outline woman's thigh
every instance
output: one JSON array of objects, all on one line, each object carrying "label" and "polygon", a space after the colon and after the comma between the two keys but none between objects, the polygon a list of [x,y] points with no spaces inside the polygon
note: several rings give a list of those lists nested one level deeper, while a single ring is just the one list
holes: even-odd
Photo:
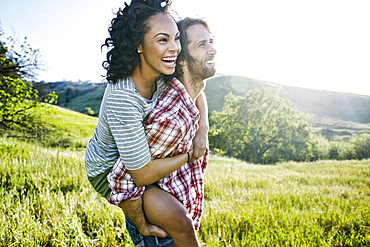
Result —
[{"label": "woman's thigh", "polygon": [[188,212],[184,206],[171,194],[163,190],[156,185],[147,186],[143,196],[143,205],[145,214],[149,222],[160,227],[166,231],[170,234],[170,231],[182,231],[184,227],[191,227],[192,225],[190,217]]}]

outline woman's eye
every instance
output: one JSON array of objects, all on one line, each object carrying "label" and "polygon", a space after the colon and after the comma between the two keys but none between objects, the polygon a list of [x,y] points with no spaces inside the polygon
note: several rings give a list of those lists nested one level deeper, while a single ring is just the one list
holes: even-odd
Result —
[{"label": "woman's eye", "polygon": [[162,38],[158,41],[161,42],[167,42],[167,39],[166,38]]}]

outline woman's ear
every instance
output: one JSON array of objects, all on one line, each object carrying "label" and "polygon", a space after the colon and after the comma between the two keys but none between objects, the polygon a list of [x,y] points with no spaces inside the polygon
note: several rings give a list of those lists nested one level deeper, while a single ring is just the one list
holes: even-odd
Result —
[{"label": "woman's ear", "polygon": [[137,51],[139,54],[142,53],[142,46],[140,45],[138,46],[137,47]]}]

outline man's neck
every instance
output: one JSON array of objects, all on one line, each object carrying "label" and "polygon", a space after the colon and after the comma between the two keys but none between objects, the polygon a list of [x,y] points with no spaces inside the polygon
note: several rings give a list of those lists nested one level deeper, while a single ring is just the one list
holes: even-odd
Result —
[{"label": "man's neck", "polygon": [[192,76],[186,71],[181,78],[178,78],[182,83],[185,87],[188,93],[194,102],[196,100],[200,93],[203,89],[205,85],[205,84],[204,80],[199,80],[192,78]]}]

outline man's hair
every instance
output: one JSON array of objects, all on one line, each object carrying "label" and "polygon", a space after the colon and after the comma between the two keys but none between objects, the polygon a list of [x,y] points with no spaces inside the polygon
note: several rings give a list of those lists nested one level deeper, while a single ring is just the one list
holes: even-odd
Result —
[{"label": "man's hair", "polygon": [[199,24],[204,26],[207,30],[207,31],[211,33],[208,25],[204,20],[200,19],[190,18],[188,17],[178,22],[177,25],[180,32],[181,51],[179,55],[178,55],[176,67],[175,72],[173,75],[177,78],[181,78],[183,74],[182,67],[179,63],[181,61],[185,61],[187,60],[189,56],[188,49],[188,41],[189,43],[188,37],[186,31],[191,26]]},{"label": "man's hair", "polygon": [[111,25],[108,30],[110,36],[105,41],[104,46],[111,49],[107,52],[106,59],[102,64],[106,72],[106,80],[110,83],[115,83],[118,79],[126,78],[132,75],[135,69],[140,64],[140,56],[136,48],[140,45],[144,46],[144,37],[150,28],[148,24],[150,17],[160,13],[169,13],[170,11],[171,0],[132,0],[129,6],[125,1],[125,7],[117,12],[116,17],[111,21]]}]

